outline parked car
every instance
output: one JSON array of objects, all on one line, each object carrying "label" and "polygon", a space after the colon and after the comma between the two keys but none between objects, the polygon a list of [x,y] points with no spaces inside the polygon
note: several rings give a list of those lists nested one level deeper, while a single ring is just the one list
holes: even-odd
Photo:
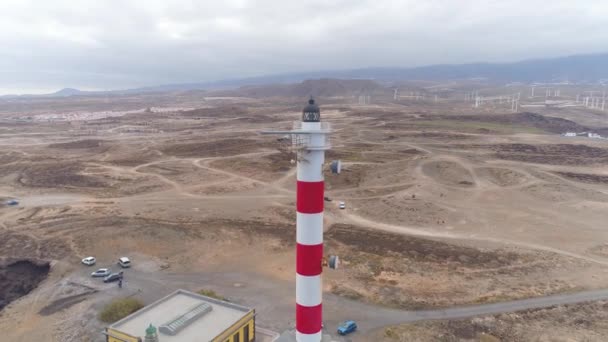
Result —
[{"label": "parked car", "polygon": [[88,266],[91,266],[95,264],[96,262],[96,261],[95,257],[90,256],[83,259],[82,258],[82,263]]},{"label": "parked car", "polygon": [[345,204],[346,203],[342,201],[340,202],[339,203],[339,209],[344,209],[346,208]]},{"label": "parked car", "polygon": [[103,281],[105,283],[107,283],[120,280],[122,277],[122,273],[112,273],[104,278]]},{"label": "parked car", "polygon": [[329,202],[333,201],[332,200],[330,197],[326,196],[324,198],[325,201]]},{"label": "parked car", "polygon": [[94,277],[104,277],[104,278],[111,274],[111,272],[109,269],[105,268],[101,268],[91,273],[91,276]]},{"label": "parked car", "polygon": [[15,206],[19,204],[19,201],[15,200],[16,199],[13,199],[9,200],[5,203],[10,206]]},{"label": "parked car", "polygon": [[127,268],[131,267],[131,263],[128,257],[123,257],[119,258],[118,264],[123,268]]},{"label": "parked car", "polygon": [[349,320],[348,320],[339,325],[337,331],[339,335],[345,335],[349,334],[353,332],[357,329],[357,325],[355,321]]}]

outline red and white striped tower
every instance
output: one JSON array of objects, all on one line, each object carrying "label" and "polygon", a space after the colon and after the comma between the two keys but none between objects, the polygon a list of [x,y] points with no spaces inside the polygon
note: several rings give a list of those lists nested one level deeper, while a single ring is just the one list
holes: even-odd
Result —
[{"label": "red and white striped tower", "polygon": [[[339,260],[338,256],[330,256],[326,259],[323,255],[323,221],[324,199],[324,178],[323,174],[324,152],[331,147],[327,136],[331,131],[328,124],[320,122],[320,110],[311,96],[308,105],[304,108],[301,121],[296,122],[292,131],[263,131],[262,134],[290,135],[294,146],[298,153],[297,158],[297,194],[296,205],[297,209],[296,228],[297,241],[296,258],[296,337],[298,342],[319,342],[322,338],[322,286],[321,273],[324,266],[334,269],[338,268]],[[330,168],[332,173],[340,174],[341,161],[332,161]]]},{"label": "red and white striped tower", "polygon": [[323,265],[323,221],[324,199],[324,177],[322,172],[324,161],[324,151],[330,147],[326,140],[327,129],[323,129],[320,120],[320,110],[311,97],[308,105],[304,108],[301,125],[298,130],[299,146],[297,162],[297,198],[296,202],[297,212],[296,231],[297,239],[296,262],[296,337],[298,342],[320,342],[322,337],[322,281],[321,276]]}]

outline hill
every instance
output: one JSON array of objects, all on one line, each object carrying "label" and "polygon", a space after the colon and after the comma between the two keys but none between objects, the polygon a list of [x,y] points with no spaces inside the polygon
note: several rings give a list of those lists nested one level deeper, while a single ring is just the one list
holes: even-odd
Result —
[{"label": "hill", "polygon": [[608,79],[608,53],[603,54],[582,55],[545,59],[526,60],[512,63],[480,63],[445,65],[435,65],[411,68],[368,68],[341,70],[332,70],[272,75],[241,79],[230,79],[211,82],[167,85],[155,87],[140,88],[139,91],[164,91],[198,89],[218,89],[235,88],[250,85],[271,85],[298,82],[308,79],[328,78],[369,80],[394,82],[395,81],[426,80],[432,81],[443,80],[458,80],[480,78],[498,82],[560,82],[564,81],[575,82],[596,82]]},{"label": "hill", "polygon": [[385,87],[371,80],[327,79],[328,78],[321,79],[307,80],[299,83],[291,84],[278,84],[254,86],[245,86],[237,89],[217,92],[217,94],[224,95],[252,97],[271,97],[275,96],[288,97],[306,97],[310,95],[324,97],[349,96],[356,96],[362,94],[380,94],[386,92]]},{"label": "hill", "polygon": [[[82,91],[70,88],[66,88],[52,94],[40,95],[22,95],[26,96],[63,96],[109,94],[128,94],[198,90],[214,90],[237,89],[246,96],[264,96],[268,94],[291,96],[296,96],[318,90],[321,96],[333,96],[325,94],[343,94],[350,93],[350,87],[361,87],[367,94],[371,90],[364,87],[376,87],[364,81],[373,80],[377,82],[426,81],[482,79],[492,82],[522,82],[526,83],[539,82],[558,82],[595,83],[608,80],[608,53],[602,54],[582,55],[545,59],[526,60],[512,63],[479,63],[447,65],[433,65],[413,68],[393,67],[317,71],[279,74],[239,79],[229,79],[206,82],[170,84],[122,90],[104,91]],[[323,79],[326,85],[316,84],[314,89],[305,82],[296,86],[289,86],[284,90],[279,88],[289,83],[301,82],[309,79]],[[344,85],[344,80],[358,81],[357,85],[349,83],[343,91],[338,90]],[[252,85],[269,86],[266,88],[246,88]],[[326,79],[341,79],[342,81],[333,82]]]},{"label": "hill", "polygon": [[52,94],[49,94],[49,96],[66,96],[79,95],[83,93],[83,92],[77,89],[73,88],[64,88]]}]

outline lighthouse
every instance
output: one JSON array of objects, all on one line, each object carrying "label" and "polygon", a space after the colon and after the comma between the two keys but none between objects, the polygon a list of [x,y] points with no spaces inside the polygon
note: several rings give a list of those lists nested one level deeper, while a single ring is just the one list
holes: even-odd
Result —
[{"label": "lighthouse", "polygon": [[322,281],[321,276],[323,264],[323,221],[324,199],[324,178],[323,174],[324,154],[329,145],[325,140],[327,132],[323,132],[320,120],[320,110],[311,97],[308,104],[303,110],[300,129],[304,135],[298,136],[306,139],[301,139],[297,162],[296,229],[297,242],[296,257],[296,337],[299,342],[321,341],[322,319]]},{"label": "lighthouse", "polygon": [[[329,124],[321,121],[320,109],[312,97],[302,111],[301,121],[294,122],[293,131],[267,131],[262,134],[289,134],[292,139],[292,146],[297,153],[296,221],[296,306],[295,310],[296,332],[296,338],[298,342],[319,342],[322,338],[322,281],[321,276],[324,265],[335,270],[338,266],[338,256],[324,257],[323,244],[324,179],[323,170],[325,159],[325,151],[331,148],[328,136],[331,132]],[[340,173],[340,161],[333,161],[330,166],[331,173]]]}]

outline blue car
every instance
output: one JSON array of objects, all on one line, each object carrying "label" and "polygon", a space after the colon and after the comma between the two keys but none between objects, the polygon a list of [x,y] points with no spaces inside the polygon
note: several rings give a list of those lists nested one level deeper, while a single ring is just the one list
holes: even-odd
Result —
[{"label": "blue car", "polygon": [[355,321],[349,320],[348,320],[339,325],[337,330],[338,334],[342,335],[346,335],[353,332],[357,329],[357,325]]}]

